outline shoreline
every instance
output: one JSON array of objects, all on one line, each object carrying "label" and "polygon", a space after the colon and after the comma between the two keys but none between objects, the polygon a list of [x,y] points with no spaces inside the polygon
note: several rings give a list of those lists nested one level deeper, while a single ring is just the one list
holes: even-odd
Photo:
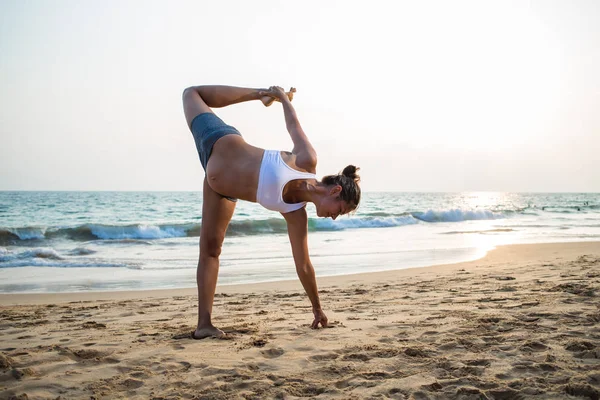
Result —
[{"label": "shoreline", "polygon": [[[503,258],[505,253],[528,257],[532,260],[539,256],[536,251],[542,251],[546,248],[554,252],[559,251],[565,251],[569,254],[586,249],[600,249],[600,241],[584,241],[580,242],[560,242],[525,244],[516,244],[500,245],[490,250],[482,257],[469,261],[447,264],[438,264],[421,267],[412,267],[401,269],[330,276],[316,277],[319,290],[328,288],[335,285],[347,286],[357,282],[374,283],[386,278],[396,279],[402,277],[434,273],[438,269],[440,273],[447,271],[473,267],[477,263],[493,262],[499,258]],[[63,292],[45,293],[0,293],[0,306],[22,305],[31,304],[63,303],[79,301],[124,300],[143,298],[160,298],[178,296],[188,296],[197,294],[197,288],[184,288],[110,291]],[[276,281],[221,285],[217,285],[216,293],[230,294],[235,293],[249,293],[253,292],[303,290],[300,281],[295,279]]]}]

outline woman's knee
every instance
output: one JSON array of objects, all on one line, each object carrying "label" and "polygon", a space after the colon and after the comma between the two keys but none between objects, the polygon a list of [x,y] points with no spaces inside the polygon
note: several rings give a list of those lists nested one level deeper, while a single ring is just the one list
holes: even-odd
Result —
[{"label": "woman's knee", "polygon": [[188,125],[191,129],[191,123],[196,116],[203,113],[212,112],[210,108],[205,102],[198,92],[195,87],[189,87],[184,90],[182,96],[184,112]]},{"label": "woman's knee", "polygon": [[217,258],[221,255],[222,244],[225,236],[217,235],[210,235],[207,237],[201,238],[200,249],[200,257],[206,257]]}]

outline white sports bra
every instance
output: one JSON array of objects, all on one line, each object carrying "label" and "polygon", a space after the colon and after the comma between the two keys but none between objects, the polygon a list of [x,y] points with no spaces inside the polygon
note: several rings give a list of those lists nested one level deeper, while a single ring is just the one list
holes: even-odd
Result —
[{"label": "white sports bra", "polygon": [[262,161],[259,176],[257,192],[257,202],[267,209],[284,213],[288,213],[299,209],[305,206],[306,202],[297,203],[293,204],[285,203],[282,194],[284,187],[289,181],[299,179],[316,179],[316,175],[311,173],[303,172],[295,170],[285,163],[279,150],[265,150]]}]

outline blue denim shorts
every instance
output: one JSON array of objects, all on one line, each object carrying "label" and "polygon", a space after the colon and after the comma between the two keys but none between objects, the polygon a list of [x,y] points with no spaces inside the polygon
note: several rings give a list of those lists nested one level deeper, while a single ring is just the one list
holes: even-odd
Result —
[{"label": "blue denim shorts", "polygon": [[[208,162],[211,155],[214,144],[221,138],[230,134],[241,135],[239,131],[234,127],[226,124],[219,117],[212,113],[203,113],[196,116],[192,121],[190,127],[194,139],[201,163],[206,172]],[[238,201],[236,199],[225,196],[223,196],[232,201]]]}]

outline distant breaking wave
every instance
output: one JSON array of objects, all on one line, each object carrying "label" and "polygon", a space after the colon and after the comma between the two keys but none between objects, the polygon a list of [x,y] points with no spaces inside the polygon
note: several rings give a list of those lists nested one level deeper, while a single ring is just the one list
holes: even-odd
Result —
[{"label": "distant breaking wave", "polygon": [[0,249],[0,262],[4,262],[11,261],[19,259],[25,259],[36,258],[52,260],[61,260],[63,259],[54,249],[50,248],[36,248],[24,251],[19,253],[15,253],[8,251],[5,249]]},{"label": "distant breaking wave", "polygon": [[[0,268],[29,267],[78,267],[82,268],[91,267],[121,267],[132,269],[138,269],[142,268],[138,264],[132,263],[128,264],[100,262],[92,259],[69,259],[62,256],[54,249],[50,248],[34,248],[19,252],[9,251],[0,247]],[[84,251],[87,249],[77,249],[70,254],[77,255],[84,255],[93,253],[93,251]]]},{"label": "distant breaking wave", "polygon": [[408,215],[392,217],[364,217],[358,218],[341,216],[335,222],[331,219],[309,219],[309,229],[316,231],[339,230],[358,228],[372,228],[393,227],[417,224],[419,220],[409,214]]},{"label": "distant breaking wave", "polygon": [[[19,242],[64,239],[75,241],[116,240],[142,243],[147,244],[146,240],[186,237],[199,237],[202,224],[194,222],[179,224],[136,224],[124,225],[86,224],[75,227],[38,227],[0,228],[0,245],[18,244]],[[399,215],[380,212],[357,216],[341,216],[335,221],[323,218],[309,218],[308,225],[310,231],[332,231],[350,229],[395,227],[424,223],[457,222],[472,220],[492,220],[505,218],[509,215],[519,211],[511,210],[500,212],[486,210],[429,210],[425,212],[416,212],[404,213]],[[282,234],[287,233],[286,221],[281,218],[269,218],[261,220],[232,220],[228,229],[228,235],[233,236],[259,235],[270,234]]]},{"label": "distant breaking wave", "polygon": [[470,220],[492,220],[505,218],[504,213],[495,212],[488,210],[471,210],[465,211],[458,209],[446,211],[438,211],[430,210],[424,213],[413,213],[412,215],[419,220],[427,222],[458,222]]},{"label": "distant breaking wave", "polygon": [[494,233],[505,232],[511,232],[515,231],[514,229],[506,228],[499,228],[497,229],[480,230],[472,231],[457,231],[443,232],[440,234],[469,234],[473,233],[482,234]]}]

